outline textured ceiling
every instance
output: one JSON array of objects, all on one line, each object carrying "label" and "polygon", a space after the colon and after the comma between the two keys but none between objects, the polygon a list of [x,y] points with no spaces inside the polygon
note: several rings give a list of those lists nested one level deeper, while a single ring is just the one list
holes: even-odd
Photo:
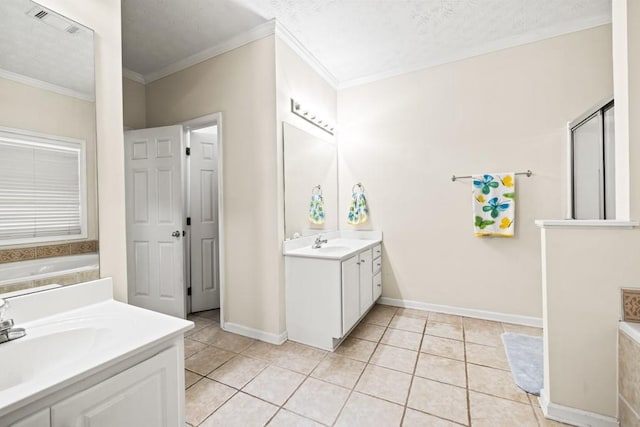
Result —
[{"label": "textured ceiling", "polygon": [[69,90],[91,100],[94,93],[94,74],[93,31],[74,23],[79,28],[76,33],[70,34],[39,21],[25,14],[37,5],[29,0],[0,0],[0,69]]},{"label": "textured ceiling", "polygon": [[123,54],[123,67],[143,75],[151,74],[218,44],[222,43],[267,21],[233,0],[122,0]]},{"label": "textured ceiling", "polygon": [[154,0],[123,0],[123,26],[124,66],[144,75],[226,40],[250,28],[275,18],[343,85],[352,84],[463,58],[610,22],[611,18],[611,0],[194,0],[184,1]]}]

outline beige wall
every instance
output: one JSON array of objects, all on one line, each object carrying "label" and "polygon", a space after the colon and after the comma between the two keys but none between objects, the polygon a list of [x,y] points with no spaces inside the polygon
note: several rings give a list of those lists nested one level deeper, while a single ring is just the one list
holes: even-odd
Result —
[{"label": "beige wall", "polygon": [[[384,232],[383,296],[414,301],[534,317],[542,317],[540,246],[539,231],[533,223],[536,218],[562,218],[564,208],[566,124],[612,92],[611,26],[603,26],[339,91],[340,211],[345,211],[352,184],[361,180],[366,189],[370,210],[369,227]],[[516,238],[474,238],[472,227],[471,180],[450,181],[451,174],[466,175],[487,172],[522,171],[533,170],[533,178],[516,178]]]},{"label": "beige wall", "polygon": [[545,397],[553,403],[613,417],[616,417],[617,395],[617,333],[620,314],[620,287],[637,287],[640,274],[640,265],[637,259],[640,252],[640,230],[594,229],[547,229],[543,231],[543,256],[545,267],[543,272],[545,323]]},{"label": "beige wall", "polygon": [[[336,124],[337,114],[337,91],[302,59],[280,38],[276,37],[275,45],[276,51],[276,84],[277,118],[277,145],[276,157],[278,176],[278,196],[277,213],[279,219],[278,223],[279,253],[282,253],[282,242],[284,238],[284,207],[283,122],[286,122],[320,139],[336,143],[334,137],[302,119],[291,112],[290,99],[292,98],[309,106],[314,112],[332,122]],[[279,270],[280,292],[279,299],[282,309],[280,313],[281,331],[285,330],[284,289],[284,261],[281,255],[278,261]]]},{"label": "beige wall", "polygon": [[282,219],[278,216],[279,210],[276,135],[275,61],[274,37],[270,36],[236,49],[147,85],[147,126],[151,127],[174,124],[216,112],[222,112],[224,246],[220,249],[224,257],[224,321],[275,334],[283,332],[281,285],[281,262]]},{"label": "beige wall", "polygon": [[[543,273],[545,325],[545,398],[553,403],[613,417],[617,416],[617,363],[616,356],[617,322],[620,317],[620,287],[639,288],[640,267],[637,261],[640,245],[640,229],[571,229],[562,228],[543,230]],[[634,0],[614,0],[612,33],[614,94],[616,106],[616,191],[618,219],[637,220],[640,213],[640,196],[637,182],[640,171],[640,78],[640,31],[635,24],[640,18],[640,4]]]},{"label": "beige wall", "polygon": [[142,129],[146,127],[146,87],[142,84],[123,77],[123,105],[124,127],[131,129]]},{"label": "beige wall", "polygon": [[[21,129],[44,134],[80,139],[86,142],[87,156],[87,222],[88,240],[94,240],[98,238],[97,208],[97,193],[96,144],[96,124],[95,103],[59,94],[51,91],[0,78],[0,126]],[[18,246],[5,246],[4,249]],[[39,246],[37,245],[18,245],[22,246]]]},{"label": "beige wall", "polygon": [[81,0],[39,0],[40,4],[72,19],[94,30],[96,81],[96,121],[97,139],[99,224],[101,277],[113,277],[115,297],[124,302],[127,298],[126,271],[126,255],[124,193],[124,163],[123,140],[121,37],[120,0],[105,0],[97,2],[89,2]]}]

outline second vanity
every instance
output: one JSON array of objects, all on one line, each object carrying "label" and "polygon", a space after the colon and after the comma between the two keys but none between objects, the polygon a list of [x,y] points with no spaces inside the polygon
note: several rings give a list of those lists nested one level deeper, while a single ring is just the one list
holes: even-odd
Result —
[{"label": "second vanity", "polygon": [[337,232],[322,234],[327,243],[322,243],[320,248],[313,247],[316,236],[286,241],[284,245],[286,293],[286,320],[288,339],[327,350],[333,351],[366,314],[380,296],[382,291],[381,268],[382,264],[381,251],[382,233],[374,231],[360,231],[358,232]]},{"label": "second vanity", "polygon": [[16,326],[25,328],[26,336],[0,345],[0,426],[32,427],[91,425],[126,426],[184,425],[184,362],[183,333],[194,326],[191,322],[113,301],[111,278],[94,281],[12,298],[5,317],[14,319]]}]

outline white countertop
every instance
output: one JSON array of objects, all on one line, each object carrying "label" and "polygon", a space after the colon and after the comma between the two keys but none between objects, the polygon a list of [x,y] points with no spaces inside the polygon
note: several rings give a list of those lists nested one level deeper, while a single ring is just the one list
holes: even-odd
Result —
[{"label": "white countertop", "polygon": [[[26,328],[27,336],[0,345],[0,360],[3,364],[0,382],[0,417],[76,382],[83,380],[132,356],[178,336],[193,327],[192,322],[117,302],[107,297],[111,291],[110,278],[19,297],[10,301],[11,306],[5,317],[12,318],[12,310],[16,315],[16,327]],[[44,314],[40,317],[35,317],[38,311]],[[52,306],[59,306],[57,312]]]},{"label": "white countertop", "polygon": [[314,248],[308,245],[303,247],[284,252],[284,256],[298,257],[315,258],[337,260],[342,260],[351,256],[361,251],[379,244],[382,240],[356,239],[335,239],[323,244],[321,248]]},{"label": "white countertop", "polygon": [[299,257],[332,260],[343,260],[363,250],[380,244],[382,240],[382,233],[377,231],[339,231],[330,233],[321,234],[322,238],[327,240],[327,243],[323,243],[320,248],[314,248],[312,247],[317,236],[310,236],[293,240],[285,241],[283,247],[283,255],[286,257]]}]

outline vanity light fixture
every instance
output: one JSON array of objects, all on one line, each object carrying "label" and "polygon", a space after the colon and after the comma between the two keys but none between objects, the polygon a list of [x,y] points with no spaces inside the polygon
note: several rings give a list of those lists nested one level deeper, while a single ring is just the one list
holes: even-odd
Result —
[{"label": "vanity light fixture", "polygon": [[335,129],[335,125],[331,124],[325,120],[321,119],[315,114],[311,112],[304,106],[292,98],[291,101],[291,111],[298,116],[318,127],[328,133],[334,136]]}]

